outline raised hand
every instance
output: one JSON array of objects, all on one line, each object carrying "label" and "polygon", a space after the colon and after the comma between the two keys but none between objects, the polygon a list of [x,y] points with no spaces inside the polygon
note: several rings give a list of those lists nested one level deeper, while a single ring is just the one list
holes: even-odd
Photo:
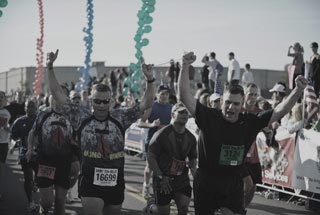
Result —
[{"label": "raised hand", "polygon": [[306,87],[308,82],[307,81],[302,75],[298,75],[300,76],[297,76],[295,80],[296,86],[299,90],[304,90]]},{"label": "raised hand", "polygon": [[154,78],[153,75],[153,64],[145,64],[144,60],[141,60],[142,66],[142,70],[147,80],[152,80]]},{"label": "raised hand", "polygon": [[47,54],[47,65],[48,67],[52,67],[54,62],[57,58],[59,50],[58,48],[55,53],[51,52]]},{"label": "raised hand", "polygon": [[196,54],[195,56],[193,52],[188,52],[190,53],[187,53],[183,55],[183,59],[182,60],[183,64],[191,65],[192,63],[196,61]]}]

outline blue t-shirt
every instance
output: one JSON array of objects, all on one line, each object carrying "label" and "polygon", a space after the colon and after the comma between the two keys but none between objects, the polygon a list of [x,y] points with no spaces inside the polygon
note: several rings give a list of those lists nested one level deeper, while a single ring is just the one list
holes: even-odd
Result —
[{"label": "blue t-shirt", "polygon": [[[148,119],[149,122],[152,122],[157,119],[160,119],[160,124],[162,125],[166,125],[170,124],[171,118],[171,114],[172,104],[168,103],[166,104],[162,104],[157,101],[155,101],[152,106],[152,110],[149,118]],[[158,129],[157,127],[153,128],[150,128],[148,132],[147,139],[147,144],[149,143],[153,135]]]},{"label": "blue t-shirt", "polygon": [[34,117],[32,118],[25,115],[15,120],[15,121],[12,126],[11,133],[11,135],[12,139],[16,140],[20,139],[21,140],[21,144],[19,147],[19,157],[20,159],[24,159],[26,158],[25,155],[27,151],[27,140],[29,132],[31,129],[36,118],[37,117]]}]

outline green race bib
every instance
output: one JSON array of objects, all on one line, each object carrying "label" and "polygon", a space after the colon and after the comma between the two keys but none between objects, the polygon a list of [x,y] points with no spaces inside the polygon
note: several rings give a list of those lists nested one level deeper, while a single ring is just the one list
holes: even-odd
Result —
[{"label": "green race bib", "polygon": [[222,145],[221,147],[219,163],[220,165],[235,166],[241,165],[243,160],[245,146],[243,145],[239,146],[229,145]]}]

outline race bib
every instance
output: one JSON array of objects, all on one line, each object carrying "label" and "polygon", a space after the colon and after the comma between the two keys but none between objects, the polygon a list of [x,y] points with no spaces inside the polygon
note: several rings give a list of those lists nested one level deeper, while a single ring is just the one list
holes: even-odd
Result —
[{"label": "race bib", "polygon": [[42,177],[47,178],[53,180],[55,176],[55,174],[56,168],[54,167],[47,166],[43,165],[39,165],[38,169],[38,173],[37,175],[38,177]]},{"label": "race bib", "polygon": [[239,146],[229,145],[222,145],[221,147],[219,164],[222,165],[233,166],[237,166],[242,164],[244,153],[244,149],[245,149],[244,145]]},{"label": "race bib", "polygon": [[170,170],[170,175],[173,175],[178,176],[182,174],[186,166],[186,161],[176,160],[178,159],[173,158],[173,159]]},{"label": "race bib", "polygon": [[111,186],[109,187],[115,186],[117,185],[118,169],[111,169],[99,168],[95,167],[94,174],[94,178],[93,183],[94,185],[103,186]]}]

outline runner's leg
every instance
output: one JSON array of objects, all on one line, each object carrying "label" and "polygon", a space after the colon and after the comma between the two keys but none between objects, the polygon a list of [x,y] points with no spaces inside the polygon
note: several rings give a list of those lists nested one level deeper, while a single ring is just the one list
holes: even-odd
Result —
[{"label": "runner's leg", "polygon": [[175,194],[175,202],[177,206],[178,212],[179,215],[187,215],[188,213],[188,208],[190,201],[190,197],[187,196],[179,192]]},{"label": "runner's leg", "polygon": [[84,214],[89,215],[102,215],[103,210],[104,206],[104,202],[103,199],[94,197],[81,197],[81,201],[83,206]]},{"label": "runner's leg", "polygon": [[54,214],[57,215],[64,215],[65,213],[65,201],[66,195],[68,190],[58,185],[55,185],[55,199]]},{"label": "runner's leg", "polygon": [[160,205],[162,206],[158,205],[157,204],[158,214],[165,215],[169,215],[170,213],[170,205]]},{"label": "runner's leg", "polygon": [[233,213],[230,209],[223,207],[221,207],[221,211],[223,215],[241,215],[237,213]]},{"label": "runner's leg", "polygon": [[31,166],[28,166],[27,162],[23,160],[21,162],[22,170],[24,174],[24,189],[29,203],[32,202],[33,198],[32,200],[33,181],[33,170]]},{"label": "runner's leg", "polygon": [[49,186],[51,187],[43,188],[39,188],[40,194],[40,204],[42,208],[44,211],[48,211],[52,206],[54,201],[53,186]]},{"label": "runner's leg", "polygon": [[255,183],[252,188],[247,192],[245,193],[244,198],[244,205],[246,209],[248,206],[251,202],[254,196],[256,188],[256,187]]},{"label": "runner's leg", "polygon": [[120,215],[121,213],[122,204],[118,204],[120,205],[110,205],[103,207],[103,215],[110,215],[108,214],[116,215]]},{"label": "runner's leg", "polygon": [[148,161],[146,161],[146,166],[144,170],[144,175],[143,192],[143,197],[146,199],[150,197],[150,181],[152,173],[152,171],[149,166]]}]

